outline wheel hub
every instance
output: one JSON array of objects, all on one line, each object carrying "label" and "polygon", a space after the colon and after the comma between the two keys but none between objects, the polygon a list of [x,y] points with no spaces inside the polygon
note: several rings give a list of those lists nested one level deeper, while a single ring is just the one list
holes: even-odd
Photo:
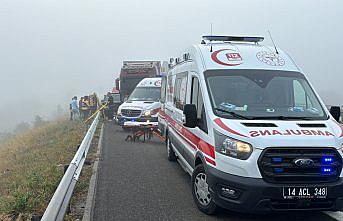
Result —
[{"label": "wheel hub", "polygon": [[194,185],[195,193],[195,194],[198,200],[201,205],[206,206],[210,203],[211,199],[211,198],[207,182],[207,177],[205,173],[200,173],[196,176]]},{"label": "wheel hub", "polygon": [[170,157],[170,142],[168,138],[167,143],[167,156]]}]

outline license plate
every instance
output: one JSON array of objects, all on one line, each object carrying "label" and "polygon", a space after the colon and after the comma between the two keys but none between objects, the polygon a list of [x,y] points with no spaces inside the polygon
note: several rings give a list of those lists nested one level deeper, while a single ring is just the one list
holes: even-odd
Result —
[{"label": "license plate", "polygon": [[326,198],[327,196],[327,187],[284,187],[283,190],[283,195],[284,199],[292,199],[299,198],[297,199],[307,198],[311,199],[312,198]]}]

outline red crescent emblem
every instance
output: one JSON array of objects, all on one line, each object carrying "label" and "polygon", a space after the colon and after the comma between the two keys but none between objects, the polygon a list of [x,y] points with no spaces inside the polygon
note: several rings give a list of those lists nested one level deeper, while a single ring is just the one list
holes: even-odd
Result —
[{"label": "red crescent emblem", "polygon": [[236,66],[242,64],[242,62],[238,63],[227,63],[222,61],[218,59],[218,54],[223,51],[234,51],[230,49],[222,49],[217,51],[216,51],[212,53],[211,58],[213,61],[221,65],[228,66]]}]

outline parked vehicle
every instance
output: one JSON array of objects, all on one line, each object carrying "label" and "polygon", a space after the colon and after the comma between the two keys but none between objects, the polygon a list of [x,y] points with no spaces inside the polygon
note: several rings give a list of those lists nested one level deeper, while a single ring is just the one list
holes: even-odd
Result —
[{"label": "parked vehicle", "polygon": [[116,78],[116,86],[119,91],[120,88],[121,101],[124,102],[129,96],[135,88],[140,81],[145,78],[158,77],[160,76],[161,66],[161,62],[159,61],[124,61],[121,70],[120,74],[120,78],[119,82]]},{"label": "parked vehicle", "polygon": [[167,157],[171,161],[178,160],[182,167],[191,175],[192,194],[197,207],[206,214],[213,214],[218,206],[239,212],[264,213],[275,211],[308,210],[339,210],[343,208],[343,189],[342,158],[343,128],[337,123],[340,113],[339,107],[332,107],[330,113],[301,70],[285,52],[277,48],[262,45],[263,37],[204,36],[201,44],[190,47],[183,54],[182,58],[172,59],[167,77],[163,78],[161,100],[162,104],[159,116],[159,127],[166,140]]},{"label": "parked vehicle", "polygon": [[117,116],[117,120],[119,125],[123,126],[126,121],[136,122],[136,125],[143,124],[147,122],[151,124],[157,124],[157,117],[160,107],[160,102],[161,78],[146,78],[141,80],[137,86],[131,94],[126,102],[119,106]]}]

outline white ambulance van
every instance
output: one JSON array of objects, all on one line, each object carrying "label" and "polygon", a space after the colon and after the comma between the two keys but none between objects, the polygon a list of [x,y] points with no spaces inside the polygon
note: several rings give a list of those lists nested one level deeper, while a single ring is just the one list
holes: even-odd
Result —
[{"label": "white ambulance van", "polygon": [[342,161],[343,128],[338,122],[340,111],[339,107],[332,107],[329,112],[304,74],[287,53],[279,49],[262,45],[263,37],[204,36],[201,44],[190,47],[182,54],[182,58],[171,59],[170,70],[162,82],[161,109],[159,115],[159,127],[166,140],[167,157],[171,161],[177,161],[191,176],[193,198],[199,209],[208,214],[213,214],[218,206],[230,210],[253,213],[265,213],[277,211],[304,210],[339,210],[343,208],[343,184]]},{"label": "white ambulance van", "polygon": [[161,81],[160,76],[155,78],[145,78],[140,81],[127,100],[119,106],[117,113],[117,120],[119,125],[124,126],[126,121],[131,125],[146,125],[147,123],[150,125],[157,125],[158,123],[157,119],[158,113],[160,109]]}]

